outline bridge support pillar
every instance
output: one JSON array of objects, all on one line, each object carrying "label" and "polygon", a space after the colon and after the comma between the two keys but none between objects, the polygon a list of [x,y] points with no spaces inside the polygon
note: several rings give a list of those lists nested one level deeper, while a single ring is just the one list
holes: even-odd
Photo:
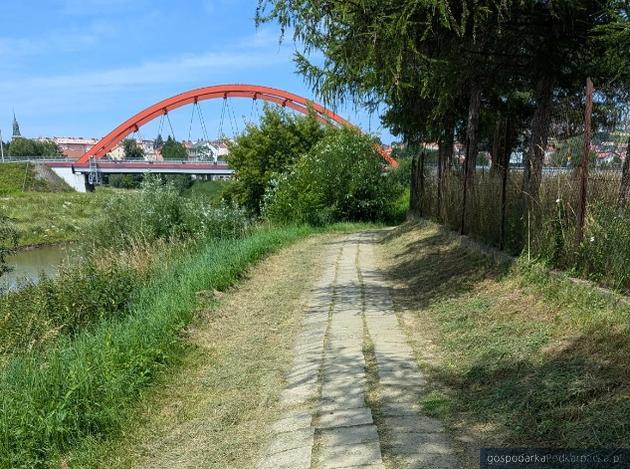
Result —
[{"label": "bridge support pillar", "polygon": [[[87,184],[87,175],[73,171],[73,168],[67,167],[51,167],[51,170],[61,178],[73,189],[78,192],[84,193],[89,191]],[[93,185],[92,188],[93,191]]]},{"label": "bridge support pillar", "polygon": [[81,175],[84,179],[85,192],[90,192],[90,193],[95,191],[95,185],[94,183],[90,183],[90,180],[89,175],[85,174],[81,174]]}]

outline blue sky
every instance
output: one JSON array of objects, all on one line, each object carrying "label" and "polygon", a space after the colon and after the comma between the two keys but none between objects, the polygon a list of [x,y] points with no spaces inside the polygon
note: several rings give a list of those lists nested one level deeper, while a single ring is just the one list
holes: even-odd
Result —
[{"label": "blue sky", "polygon": [[[271,25],[256,29],[253,19],[257,0],[41,0],[19,1],[2,1],[0,37],[0,127],[6,140],[11,130],[12,112],[16,113],[23,135],[30,137],[43,136],[73,136],[100,137],[124,120],[154,102],[191,88],[224,83],[251,83],[278,87],[312,98],[316,98],[300,76],[295,74],[292,59],[294,47],[290,40],[278,44],[278,30]],[[336,110],[367,131],[379,134],[387,143],[392,137],[381,129],[377,114],[371,116],[346,106]],[[172,113],[176,138],[201,137],[198,119],[190,126],[191,106]],[[221,112],[221,101],[209,101],[201,105],[211,139],[217,136]],[[234,113],[241,127],[244,120],[255,120],[258,111],[249,100],[231,100]],[[141,137],[154,138],[157,133],[157,122],[141,129]]]}]

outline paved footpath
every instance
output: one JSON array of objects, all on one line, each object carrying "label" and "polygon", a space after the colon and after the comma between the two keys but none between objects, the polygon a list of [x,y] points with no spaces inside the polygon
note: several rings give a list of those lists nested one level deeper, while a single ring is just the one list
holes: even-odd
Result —
[{"label": "paved footpath", "polygon": [[348,468],[352,467],[379,468],[459,468],[447,434],[439,421],[423,415],[417,403],[425,382],[395,315],[387,286],[375,266],[375,243],[380,235],[363,233],[350,236],[330,245],[326,254],[329,260],[327,269],[315,285],[305,316],[303,329],[296,341],[293,366],[286,378],[286,386],[281,396],[284,414],[273,426],[273,435],[259,468]]}]

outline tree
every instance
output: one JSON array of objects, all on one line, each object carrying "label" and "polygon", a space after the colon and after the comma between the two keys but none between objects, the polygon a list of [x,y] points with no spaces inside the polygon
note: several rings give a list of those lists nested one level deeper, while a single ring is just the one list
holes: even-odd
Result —
[{"label": "tree", "polygon": [[[297,68],[326,102],[350,99],[369,107],[380,101],[390,106],[385,121],[394,131],[399,130],[408,144],[427,138],[440,143],[438,196],[440,200],[444,168],[451,152],[453,131],[465,145],[464,186],[472,188],[478,150],[494,147],[497,163],[509,154],[521,135],[526,136],[525,169],[523,188],[526,203],[537,201],[542,175],[543,160],[549,137],[552,109],[560,96],[581,94],[586,76],[619,82],[613,93],[626,89],[630,72],[630,36],[628,4],[626,0],[564,0],[560,2],[467,0],[456,2],[441,0],[422,2],[415,0],[357,0],[352,2],[303,0],[259,0],[258,22],[277,21],[284,30],[293,30],[295,40],[304,47],[296,56]],[[315,63],[308,59],[315,51]]]},{"label": "tree", "polygon": [[342,129],[323,138],[302,158],[298,160],[289,174],[281,175],[274,180],[273,189],[266,194],[264,214],[273,221],[284,223],[307,223],[319,225],[341,220],[354,221],[372,221],[383,220],[392,204],[395,186],[382,173],[382,159],[374,149],[372,137],[363,136],[350,129]]},{"label": "tree", "polygon": [[21,137],[17,137],[12,140],[8,146],[7,151],[7,156],[33,157],[62,156],[62,151],[54,142],[46,140],[34,140]]},{"label": "tree", "polygon": [[228,196],[235,202],[254,214],[260,214],[261,204],[271,179],[288,171],[297,160],[304,155],[329,132],[319,123],[314,115],[304,116],[294,116],[276,108],[265,106],[259,125],[248,124],[244,132],[229,145],[230,151],[227,159],[228,163],[234,170],[234,183],[230,188]]},{"label": "tree", "polygon": [[161,154],[164,160],[178,160],[180,161],[188,159],[188,154],[186,149],[182,143],[178,142],[169,136],[166,141],[163,145],[161,149]]},{"label": "tree", "polygon": [[154,150],[158,150],[162,148],[164,144],[164,141],[160,133],[158,135],[153,145]]},{"label": "tree", "polygon": [[138,144],[136,140],[128,139],[123,142],[124,155],[125,159],[132,160],[137,160],[144,159],[145,155],[144,149]]}]

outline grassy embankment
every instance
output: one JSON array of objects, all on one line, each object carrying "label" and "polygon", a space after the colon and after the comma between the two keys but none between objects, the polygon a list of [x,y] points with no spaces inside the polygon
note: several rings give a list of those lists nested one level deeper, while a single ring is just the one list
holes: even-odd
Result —
[{"label": "grassy embankment", "polygon": [[395,283],[394,300],[413,343],[420,365],[430,378],[431,385],[423,400],[425,411],[447,420],[455,431],[475,435],[478,446],[589,447],[626,447],[630,445],[630,305],[623,297],[602,291],[585,283],[577,283],[562,275],[552,275],[540,265],[526,265],[521,260],[497,262],[475,249],[463,246],[457,237],[430,223],[405,224],[390,234],[384,244],[383,268]]},{"label": "grassy embankment", "polygon": [[305,298],[309,288],[319,276],[324,263],[322,253],[329,242],[335,242],[336,235],[321,235],[302,240],[271,256],[249,271],[244,281],[220,296],[220,301],[214,306],[200,305],[200,312],[186,331],[185,338],[192,350],[171,372],[162,374],[156,386],[144,394],[139,406],[131,414],[117,437],[99,441],[90,439],[77,450],[65,455],[62,460],[69,467],[127,468],[132,467],[178,467],[184,463],[188,467],[253,467],[262,453],[268,432],[279,411],[278,398],[284,382],[284,375],[291,365],[293,342],[300,328]]},{"label": "grassy embankment", "polygon": [[258,229],[241,239],[211,240],[190,254],[173,261],[169,268],[154,278],[132,296],[128,310],[92,323],[74,335],[61,335],[45,347],[39,347],[29,352],[16,352],[8,356],[0,373],[0,386],[3,412],[0,416],[0,467],[25,467],[50,465],[57,456],[86,440],[117,433],[127,421],[141,391],[159,375],[160,371],[169,370],[192,351],[191,345],[181,338],[181,333],[195,317],[200,307],[216,300],[212,292],[225,290],[239,279],[249,266],[267,254],[313,232],[309,227]]},{"label": "grassy embankment", "polygon": [[130,404],[159,371],[172,364],[186,353],[186,342],[178,340],[179,334],[192,319],[199,304],[199,292],[225,289],[234,283],[249,265],[267,253],[307,233],[307,229],[265,230],[243,239],[214,242],[193,256],[187,256],[137,294],[129,314],[119,319],[114,318],[100,322],[93,330],[84,332],[72,339],[62,337],[54,345],[43,350],[12,357],[0,372],[3,411],[0,417],[0,464],[4,467],[24,467],[43,463],[87,437],[98,437],[113,431],[124,421]]},{"label": "grassy embankment", "polygon": [[85,228],[101,210],[115,192],[110,189],[99,188],[96,193],[88,194],[75,193],[62,181],[45,168],[20,163],[0,165],[0,211],[10,218],[20,232],[19,247],[74,241],[80,238]]}]

